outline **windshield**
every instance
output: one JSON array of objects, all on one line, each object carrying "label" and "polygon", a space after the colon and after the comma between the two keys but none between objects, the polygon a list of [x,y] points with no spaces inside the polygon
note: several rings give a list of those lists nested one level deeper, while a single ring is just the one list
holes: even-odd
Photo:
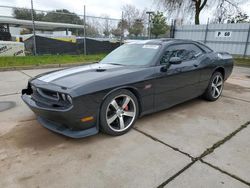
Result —
[{"label": "windshield", "polygon": [[153,59],[159,50],[160,46],[159,45],[139,44],[125,44],[113,51],[104,58],[100,63],[109,64],[128,65],[136,65],[140,66],[149,64]]}]

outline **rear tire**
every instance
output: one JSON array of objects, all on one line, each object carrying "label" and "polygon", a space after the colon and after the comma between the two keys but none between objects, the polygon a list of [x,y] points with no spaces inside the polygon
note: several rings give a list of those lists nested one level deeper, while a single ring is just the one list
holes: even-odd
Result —
[{"label": "rear tire", "polygon": [[104,101],[101,108],[100,113],[100,127],[102,131],[103,132],[107,134],[115,136],[122,135],[129,131],[132,128],[138,117],[139,111],[138,103],[137,99],[133,93],[128,90],[124,89],[122,89],[110,94]]},{"label": "rear tire", "polygon": [[224,80],[223,75],[219,72],[218,71],[214,73],[211,78],[208,86],[204,94],[203,95],[204,98],[209,101],[216,101],[221,95],[223,88],[224,84]]}]

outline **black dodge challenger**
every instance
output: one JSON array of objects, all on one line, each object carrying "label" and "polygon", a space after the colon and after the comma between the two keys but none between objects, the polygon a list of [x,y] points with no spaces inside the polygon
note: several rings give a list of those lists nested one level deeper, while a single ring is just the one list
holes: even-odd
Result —
[{"label": "black dodge challenger", "polygon": [[125,44],[113,51],[98,63],[55,71],[39,75],[29,80],[27,88],[22,91],[22,99],[32,110],[37,116],[39,122],[45,127],[55,132],[74,138],[79,138],[97,134],[100,130],[111,135],[122,135],[131,129],[138,117],[161,110],[168,108],[182,102],[201,96],[210,101],[214,101],[218,99],[222,93],[224,81],[230,76],[233,68],[233,61],[232,56],[227,53],[221,53],[215,52],[208,47],[201,43],[188,40],[166,39],[159,39],[157,40],[152,40],[133,42]]}]

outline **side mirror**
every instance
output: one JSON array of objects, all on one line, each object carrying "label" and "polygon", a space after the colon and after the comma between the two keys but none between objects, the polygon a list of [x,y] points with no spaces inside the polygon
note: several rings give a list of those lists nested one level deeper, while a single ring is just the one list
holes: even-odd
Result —
[{"label": "side mirror", "polygon": [[177,57],[171,57],[169,61],[170,64],[180,64],[182,62],[181,58]]}]

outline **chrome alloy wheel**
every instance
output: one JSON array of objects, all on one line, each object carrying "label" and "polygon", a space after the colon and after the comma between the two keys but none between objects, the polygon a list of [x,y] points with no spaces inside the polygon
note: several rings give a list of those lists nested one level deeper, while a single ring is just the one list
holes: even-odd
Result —
[{"label": "chrome alloy wheel", "polygon": [[114,98],[109,104],[106,111],[106,120],[108,125],[113,131],[117,132],[121,132],[129,128],[133,123],[135,119],[136,115],[136,106],[134,101],[130,96],[123,94]]},{"label": "chrome alloy wheel", "polygon": [[218,98],[220,95],[222,91],[223,87],[223,79],[221,75],[216,75],[213,80],[212,83],[211,88],[212,86],[211,91],[211,93],[213,98]]}]

